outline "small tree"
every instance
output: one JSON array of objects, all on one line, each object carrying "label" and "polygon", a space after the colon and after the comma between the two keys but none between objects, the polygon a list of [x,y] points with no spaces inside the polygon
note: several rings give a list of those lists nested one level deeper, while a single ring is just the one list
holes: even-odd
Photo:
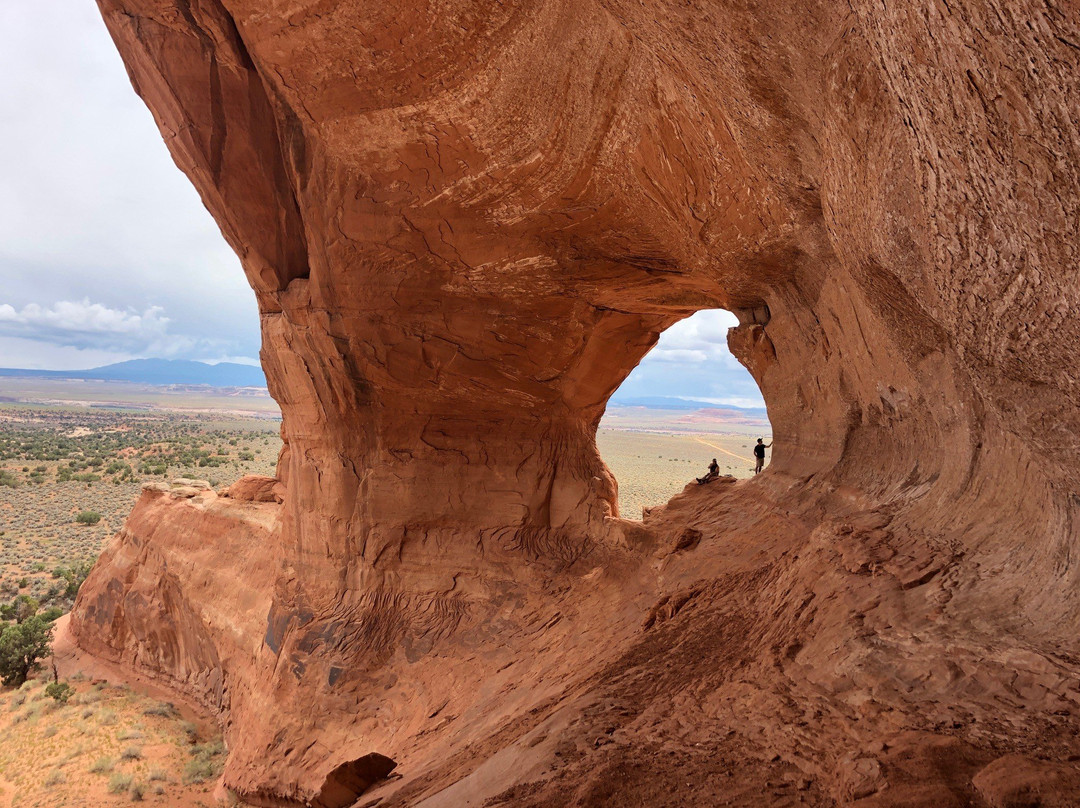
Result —
[{"label": "small tree", "polygon": [[64,614],[64,610],[56,606],[52,606],[40,612],[40,617],[47,623],[52,623]]},{"label": "small tree", "polygon": [[65,705],[74,693],[74,689],[68,683],[64,682],[54,681],[46,686],[46,695],[51,697],[57,702]]},{"label": "small tree", "polygon": [[38,613],[40,605],[38,600],[26,594],[21,594],[16,598],[15,605],[15,617],[17,622],[21,623]]},{"label": "small tree", "polygon": [[76,520],[78,523],[89,526],[98,524],[102,518],[101,514],[94,511],[83,511],[77,515]]},{"label": "small tree", "polygon": [[37,666],[38,661],[48,655],[52,636],[52,625],[46,622],[42,617],[35,615],[19,623],[7,626],[0,635],[0,680],[5,686],[20,686]]},{"label": "small tree", "polygon": [[85,580],[92,568],[93,564],[91,561],[78,561],[69,568],[57,568],[53,573],[54,577],[60,577],[64,579],[66,583],[64,597],[73,599],[76,595],[81,585]]}]

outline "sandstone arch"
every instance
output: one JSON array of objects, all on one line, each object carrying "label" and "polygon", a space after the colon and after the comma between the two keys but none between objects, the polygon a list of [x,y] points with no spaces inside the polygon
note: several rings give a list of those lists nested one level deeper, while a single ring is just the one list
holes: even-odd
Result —
[{"label": "sandstone arch", "polygon": [[[847,741],[854,710],[864,710],[869,732],[927,749],[900,730],[933,730],[971,773],[1011,745],[1050,744],[994,724],[995,699],[1022,680],[1059,753],[1067,741],[1077,603],[1076,286],[1077,158],[1077,30],[1064,11],[1032,2],[801,3],[789,8],[678,2],[386,3],[255,0],[99,0],[108,26],[170,149],[239,254],[260,303],[268,381],[284,412],[283,505],[148,494],[81,594],[71,626],[82,648],[152,671],[221,712],[233,747],[226,780],[241,791],[309,801],[333,767],[379,749],[412,773],[388,797],[413,805],[473,772],[492,795],[535,773],[522,738],[563,713],[629,697],[640,657],[662,637],[671,655],[714,618],[751,627],[756,650],[719,658],[761,697],[740,696],[747,746],[811,772],[835,798],[904,793],[905,768]],[[606,399],[668,324],[712,306],[741,314],[730,345],[763,389],[777,441],[770,482],[714,499],[677,498],[639,530],[614,518],[612,484],[592,441]],[[505,749],[521,764],[499,778],[476,765]],[[668,541],[689,527],[704,534],[692,551],[665,556]],[[816,740],[791,727],[807,704],[818,712]],[[542,787],[554,793],[580,775],[569,763]],[[690,662],[681,689],[717,682]],[[954,708],[985,723],[945,727]],[[212,569],[191,572],[182,560],[201,552]],[[642,698],[670,717],[673,696]],[[699,697],[693,722],[717,726]],[[971,786],[935,779],[943,794]]]}]

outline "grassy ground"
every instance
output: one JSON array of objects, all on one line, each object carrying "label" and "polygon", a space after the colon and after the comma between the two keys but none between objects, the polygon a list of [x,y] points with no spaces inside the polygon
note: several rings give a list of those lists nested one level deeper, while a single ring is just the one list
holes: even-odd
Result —
[{"label": "grassy ground", "polygon": [[[246,473],[272,474],[280,446],[277,421],[219,413],[200,413],[0,403],[0,629],[13,623],[30,598],[34,608],[55,613],[67,611],[88,568],[130,511],[145,481],[193,477],[224,486]],[[48,671],[17,689],[0,689],[0,808],[52,808],[56,806],[116,806],[138,801],[171,806],[217,805],[211,793],[225,757],[219,732],[209,722],[193,723],[174,707],[126,687],[115,687],[76,675],[66,681],[75,691],[64,704],[46,694]]]},{"label": "grassy ground", "polygon": [[215,805],[211,794],[225,758],[220,733],[187,720],[173,705],[142,696],[127,687],[115,687],[76,676],[67,682],[75,692],[64,704],[45,694],[45,678],[28,680],[21,688],[0,692],[0,806],[15,808],[42,808],[116,806],[138,802],[174,806]]}]

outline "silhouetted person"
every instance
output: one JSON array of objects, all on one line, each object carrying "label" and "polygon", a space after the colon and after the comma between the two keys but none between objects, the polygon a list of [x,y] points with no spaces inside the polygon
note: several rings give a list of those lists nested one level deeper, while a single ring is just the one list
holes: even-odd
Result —
[{"label": "silhouetted person", "polygon": [[755,474],[759,473],[763,470],[765,462],[765,449],[771,447],[772,443],[764,444],[762,438],[758,438],[757,443],[754,447],[755,465]]},{"label": "silhouetted person", "polygon": [[706,483],[719,476],[719,466],[716,459],[714,457],[708,468],[708,472],[706,476],[701,478],[697,478],[697,482],[700,484]]}]

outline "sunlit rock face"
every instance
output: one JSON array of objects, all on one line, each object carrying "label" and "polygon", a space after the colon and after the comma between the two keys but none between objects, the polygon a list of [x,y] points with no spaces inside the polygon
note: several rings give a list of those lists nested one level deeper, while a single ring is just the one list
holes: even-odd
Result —
[{"label": "sunlit rock face", "polygon": [[[463,793],[524,805],[587,803],[598,795],[668,805],[649,791],[673,776],[688,804],[761,799],[763,784],[789,783],[810,802],[864,799],[881,806],[968,799],[981,769],[1014,748],[1061,758],[1075,745],[1078,526],[1077,263],[1080,37],[1075,16],[1033,0],[757,4],[645,0],[479,1],[99,0],[107,24],[178,165],[190,178],[241,259],[261,306],[264,368],[285,420],[278,482],[239,497],[146,495],[79,597],[71,628],[81,647],[152,674],[221,713],[231,749],[225,784],[264,804],[318,803],[340,772],[386,756],[401,777],[364,787],[390,804],[462,805]],[[637,525],[617,519],[615,485],[592,440],[607,399],[667,326],[697,310],[722,306],[740,315],[729,344],[762,386],[776,438],[773,467],[754,482],[690,489]],[[990,805],[1011,785],[986,774],[976,781]],[[1073,773],[1025,768],[1060,792]],[[725,786],[708,767],[720,760],[735,772]],[[204,566],[231,571],[207,581]]]}]

